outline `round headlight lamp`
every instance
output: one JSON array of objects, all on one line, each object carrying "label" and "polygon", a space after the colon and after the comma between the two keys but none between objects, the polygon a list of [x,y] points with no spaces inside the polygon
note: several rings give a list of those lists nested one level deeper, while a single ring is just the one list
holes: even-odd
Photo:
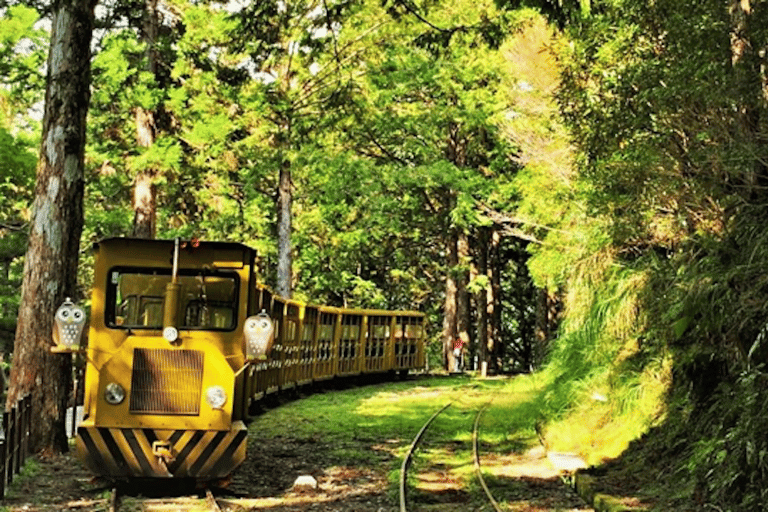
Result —
[{"label": "round headlight lamp", "polygon": [[178,330],[172,326],[168,326],[163,329],[163,338],[170,342],[175,342],[178,338]]},{"label": "round headlight lamp", "polygon": [[225,404],[227,400],[227,396],[226,392],[222,386],[215,385],[207,388],[205,396],[206,401],[211,408],[216,409],[221,409]]},{"label": "round headlight lamp", "polygon": [[120,384],[114,383],[108,383],[105,389],[104,396],[106,402],[112,405],[117,405],[123,402],[126,395],[125,390]]}]

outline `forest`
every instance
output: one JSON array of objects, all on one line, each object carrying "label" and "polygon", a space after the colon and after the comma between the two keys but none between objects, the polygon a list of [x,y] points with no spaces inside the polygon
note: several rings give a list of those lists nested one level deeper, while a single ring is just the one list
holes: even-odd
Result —
[{"label": "forest", "polygon": [[[64,132],[82,125],[79,173],[62,217],[74,227],[56,235],[70,242],[58,300],[65,293],[88,306],[92,265],[90,244],[107,237],[126,236],[237,241],[258,248],[263,281],[283,295],[305,301],[353,307],[415,309],[429,314],[431,367],[452,367],[452,345],[460,338],[469,348],[466,367],[500,373],[537,372],[551,390],[541,428],[553,442],[568,447],[568,434],[596,447],[590,464],[615,459],[640,462],[669,502],[692,497],[702,510],[754,511],[768,503],[768,300],[768,4],[754,0],[548,0],[510,1],[422,0],[106,1],[60,0],[52,3],[6,0],[0,3],[0,347],[11,373],[11,392],[26,363],[23,282],[35,233],[56,231],[46,224],[43,177],[57,129],[46,121],[57,89],[79,106]],[[57,29],[90,25],[64,60]]]}]

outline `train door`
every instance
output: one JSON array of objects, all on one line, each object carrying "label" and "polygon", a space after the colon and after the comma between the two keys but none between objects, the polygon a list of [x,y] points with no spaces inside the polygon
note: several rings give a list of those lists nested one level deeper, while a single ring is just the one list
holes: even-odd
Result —
[{"label": "train door", "polygon": [[334,360],[334,343],[337,319],[338,315],[332,312],[321,310],[319,314],[319,322],[317,328],[317,341],[314,352],[314,376],[315,380],[324,380],[333,377],[335,373]]},{"label": "train door", "polygon": [[301,385],[309,383],[313,380],[313,370],[316,352],[317,337],[318,311],[316,307],[305,306],[303,309],[303,315],[301,321],[301,328],[299,348],[299,365],[298,369],[297,382]]},{"label": "train door", "polygon": [[384,316],[372,315],[368,317],[368,325],[366,339],[365,359],[366,363],[365,367],[366,371],[383,371],[387,369],[385,348],[390,337],[391,329],[391,316]]}]

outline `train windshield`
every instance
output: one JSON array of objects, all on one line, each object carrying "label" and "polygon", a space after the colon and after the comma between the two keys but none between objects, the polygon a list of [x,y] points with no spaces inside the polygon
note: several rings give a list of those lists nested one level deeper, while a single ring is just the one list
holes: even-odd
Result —
[{"label": "train windshield", "polygon": [[[167,284],[171,282],[170,272],[159,269],[112,269],[110,273],[107,297],[106,322],[109,327],[118,328],[131,328],[162,329],[163,319],[164,295]],[[178,316],[181,329],[221,330],[233,330],[237,323],[238,276],[232,272],[179,270],[178,282],[181,287]]]}]

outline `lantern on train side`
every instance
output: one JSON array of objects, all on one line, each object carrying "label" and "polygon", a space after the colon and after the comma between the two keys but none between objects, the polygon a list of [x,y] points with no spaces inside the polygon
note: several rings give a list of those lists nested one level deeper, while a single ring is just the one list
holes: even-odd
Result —
[{"label": "lantern on train side", "polygon": [[80,343],[86,319],[86,315],[83,309],[72,302],[70,298],[67,298],[57,310],[55,314],[55,324],[53,334],[53,338],[56,346],[51,350],[55,352],[77,352],[80,348]]},{"label": "lantern on train side", "polygon": [[271,349],[274,341],[275,329],[274,322],[263,309],[258,315],[248,317],[245,322],[244,330],[246,359],[250,361],[265,360]]}]

